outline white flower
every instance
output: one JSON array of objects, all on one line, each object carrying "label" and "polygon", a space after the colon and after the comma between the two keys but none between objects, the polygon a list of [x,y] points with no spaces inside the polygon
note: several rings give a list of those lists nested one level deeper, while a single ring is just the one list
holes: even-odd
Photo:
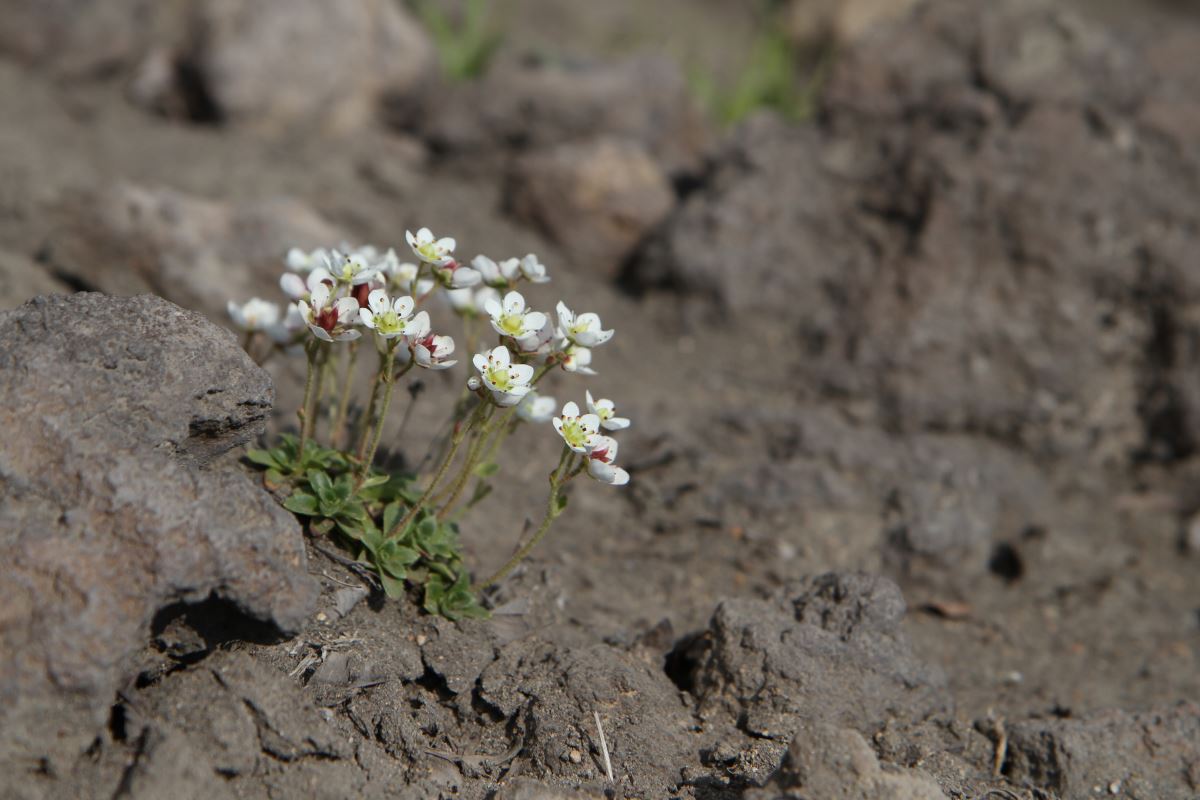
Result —
[{"label": "white flower", "polygon": [[380,276],[380,270],[369,262],[365,257],[357,253],[353,253],[344,255],[335,249],[330,255],[327,269],[334,279],[342,283],[355,286],[365,284]]},{"label": "white flower", "polygon": [[318,284],[325,283],[333,285],[335,282],[331,274],[323,267],[312,269],[305,278],[295,273],[284,273],[280,279],[280,287],[287,296],[293,300],[298,300],[307,297]]},{"label": "white flower", "polygon": [[520,262],[513,257],[498,264],[489,257],[482,255],[478,255],[471,261],[471,266],[480,273],[483,282],[489,286],[503,288],[511,285],[520,276]]},{"label": "white flower", "polygon": [[389,339],[408,334],[410,330],[411,317],[415,307],[414,299],[409,296],[398,297],[393,300],[389,298],[386,291],[382,289],[377,289],[370,292],[368,299],[368,307],[359,309],[359,315],[362,325],[373,330],[382,338]]},{"label": "white flower", "polygon": [[553,323],[547,316],[543,314],[544,321],[541,328],[533,333],[517,340],[518,348],[522,355],[528,357],[534,357],[539,363],[543,362],[551,350],[550,346],[555,337],[555,327]]},{"label": "white flower", "polygon": [[462,266],[452,260],[443,266],[435,266],[434,271],[437,278],[447,289],[458,289],[472,287],[481,282],[481,274],[473,268]]},{"label": "white flower", "polygon": [[597,346],[606,342],[613,337],[614,330],[602,330],[601,320],[597,314],[588,312],[577,316],[561,301],[556,306],[558,315],[561,335],[574,343],[588,348]]},{"label": "white flower", "polygon": [[618,448],[618,442],[610,437],[601,435],[596,437],[592,448],[587,455],[588,461],[587,465],[589,476],[603,483],[616,486],[628,484],[629,480],[629,475],[627,471],[615,465]]},{"label": "white flower", "polygon": [[491,299],[499,302],[500,294],[493,288],[485,286],[476,290],[470,288],[446,290],[445,296],[451,307],[458,314],[464,316],[477,316]]},{"label": "white flower", "polygon": [[539,260],[535,254],[530,253],[523,257],[519,263],[519,269],[521,274],[527,280],[533,283],[545,283],[550,281],[546,268]]},{"label": "white flower", "polygon": [[522,399],[518,405],[515,413],[517,417],[525,421],[535,423],[541,423],[551,420],[554,416],[557,405],[555,398],[541,395],[531,389]]},{"label": "white flower", "polygon": [[294,272],[305,273],[326,265],[330,254],[325,248],[318,248],[310,252],[297,248],[292,248],[286,253],[285,262],[288,269]]},{"label": "white flower", "polygon": [[428,332],[422,338],[416,339],[410,338],[413,356],[418,366],[428,369],[439,370],[448,368],[456,364],[457,360],[446,360],[454,352],[455,344],[451,337]]},{"label": "white flower", "polygon": [[615,416],[615,406],[612,400],[606,399],[595,400],[589,391],[585,391],[586,400],[589,411],[597,415],[600,419],[602,428],[614,431],[628,428],[631,423],[629,419]]},{"label": "white flower", "polygon": [[578,405],[573,401],[569,401],[563,406],[561,416],[553,418],[551,422],[569,448],[576,453],[587,453],[591,451],[598,437],[599,417],[592,413],[580,415]]},{"label": "white flower", "polygon": [[428,228],[421,228],[415,236],[411,231],[406,231],[406,239],[414,254],[421,260],[439,267],[444,266],[455,261],[452,254],[456,247],[456,241],[452,238],[436,239]]},{"label": "white flower", "polygon": [[247,332],[263,331],[277,324],[280,317],[280,308],[277,304],[257,298],[253,298],[241,306],[230,300],[227,305],[228,312],[236,327]]},{"label": "white flower", "polygon": [[299,332],[305,329],[306,325],[299,303],[293,302],[288,305],[287,311],[283,319],[272,326],[267,331],[269,337],[278,344],[284,345],[292,343]]},{"label": "white flower", "polygon": [[570,344],[564,351],[562,366],[565,371],[587,375],[596,375],[595,371],[589,367],[592,360],[592,353],[590,348]]},{"label": "white flower", "polygon": [[537,333],[547,323],[545,314],[535,311],[527,311],[524,298],[519,292],[512,291],[504,296],[503,301],[489,300],[485,306],[485,310],[490,315],[492,328],[503,336],[509,336],[519,340]]},{"label": "white flower", "polygon": [[320,283],[314,288],[308,301],[301,300],[298,304],[301,316],[315,337],[327,342],[359,339],[361,332],[349,328],[358,317],[359,305],[353,297],[334,298],[327,283]]},{"label": "white flower", "polygon": [[532,388],[530,384],[534,371],[532,366],[525,364],[511,364],[511,354],[505,346],[499,346],[486,354],[476,354],[473,359],[474,365],[480,373],[483,383],[491,393],[498,406],[514,406]]},{"label": "white flower", "polygon": [[418,278],[420,267],[416,264],[406,262],[402,263],[397,262],[387,273],[387,283],[402,292],[411,295],[416,298],[422,297],[432,291],[436,282],[431,278]]}]

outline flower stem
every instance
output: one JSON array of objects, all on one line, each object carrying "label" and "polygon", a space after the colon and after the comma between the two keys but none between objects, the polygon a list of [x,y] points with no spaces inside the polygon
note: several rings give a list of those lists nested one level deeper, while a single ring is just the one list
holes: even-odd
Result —
[{"label": "flower stem", "polygon": [[404,530],[426,504],[447,472],[462,442],[473,427],[479,421],[490,404],[481,403],[466,424],[459,427],[453,435],[451,446],[426,490],[410,509],[406,515],[385,533],[385,538],[392,538],[398,533]]},{"label": "flower stem", "polygon": [[298,464],[303,465],[306,443],[311,434],[311,416],[310,407],[312,403],[316,369],[315,364],[317,356],[317,346],[314,339],[305,345],[307,360],[307,369],[303,401],[298,413],[301,430],[298,455]]},{"label": "flower stem", "polygon": [[360,486],[370,472],[381,439],[397,376],[394,376],[394,350],[397,339],[388,340],[384,357],[383,370],[380,380],[386,385],[382,403],[371,444],[366,456],[361,465],[357,485]]},{"label": "flower stem", "polygon": [[360,462],[364,459],[369,441],[376,412],[385,369],[384,354],[379,354],[380,362],[373,385],[370,400],[366,410],[360,421],[359,441],[356,452]]},{"label": "flower stem", "polygon": [[438,514],[440,520],[445,519],[456,504],[472,473],[478,463],[482,451],[493,431],[492,419],[495,409],[494,405],[490,407],[483,421],[484,425],[475,438],[457,477],[451,487],[449,495]]},{"label": "flower stem", "polygon": [[505,578],[534,548],[547,534],[556,518],[561,514],[563,509],[559,502],[559,494],[562,483],[562,477],[571,460],[572,452],[569,447],[564,446],[558,466],[550,475],[550,493],[545,514],[536,532],[499,570],[484,582],[472,588],[474,592],[494,585]]},{"label": "flower stem", "polygon": [[342,376],[342,383],[341,392],[334,419],[331,434],[331,445],[335,448],[340,448],[341,441],[345,433],[345,428],[349,405],[350,392],[353,381],[354,371],[356,364],[359,341],[350,342],[346,366]]}]

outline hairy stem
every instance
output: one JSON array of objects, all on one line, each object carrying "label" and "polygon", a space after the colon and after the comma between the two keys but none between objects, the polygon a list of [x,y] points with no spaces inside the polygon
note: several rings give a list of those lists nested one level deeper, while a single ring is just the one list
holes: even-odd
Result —
[{"label": "hairy stem", "polygon": [[494,585],[509,575],[547,534],[556,518],[563,512],[558,500],[563,475],[567,470],[573,454],[569,447],[564,447],[558,466],[550,475],[550,493],[545,514],[538,528],[532,537],[514,553],[512,557],[495,573],[484,582],[473,588],[477,591]]},{"label": "hairy stem", "polygon": [[335,448],[339,448],[345,433],[345,428],[349,405],[350,391],[352,386],[357,357],[359,341],[350,342],[346,366],[342,375],[342,383],[340,396],[333,422],[331,434],[331,445]]},{"label": "hairy stem", "polygon": [[[357,485],[360,486],[370,472],[381,439],[397,376],[394,375],[394,352],[396,340],[388,340],[386,347],[386,353],[383,359],[383,371],[380,379],[385,385],[384,396],[370,447],[361,466]],[[407,366],[402,373],[407,371]]]}]

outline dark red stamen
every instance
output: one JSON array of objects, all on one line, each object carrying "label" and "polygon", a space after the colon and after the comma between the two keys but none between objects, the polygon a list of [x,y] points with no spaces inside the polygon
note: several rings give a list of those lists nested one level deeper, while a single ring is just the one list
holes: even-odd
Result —
[{"label": "dark red stamen", "polygon": [[337,325],[339,320],[338,314],[335,308],[331,307],[317,312],[314,318],[315,325],[331,333]]},{"label": "dark red stamen", "polygon": [[359,306],[365,308],[368,304],[368,298],[371,290],[368,283],[361,283],[352,288],[351,296],[358,302]]}]

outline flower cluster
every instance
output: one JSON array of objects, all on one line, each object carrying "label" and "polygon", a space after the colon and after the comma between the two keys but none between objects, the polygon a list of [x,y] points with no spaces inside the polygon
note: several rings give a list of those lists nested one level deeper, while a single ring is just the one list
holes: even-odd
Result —
[{"label": "flower cluster", "polygon": [[[480,254],[465,265],[456,259],[457,241],[422,228],[405,236],[414,261],[402,261],[395,250],[369,247],[288,251],[279,285],[289,302],[285,307],[257,298],[227,307],[234,325],[245,333],[248,351],[262,338],[272,345],[271,353],[304,351],[308,359],[308,376],[297,438],[269,451],[256,451],[255,462],[268,467],[267,480],[292,484],[287,506],[299,514],[313,517],[312,531],[336,530],[378,574],[385,590],[394,595],[405,581],[424,581],[427,608],[451,615],[478,612],[456,545],[432,542],[455,540],[457,529],[443,528],[491,490],[482,480],[495,473],[502,442],[522,424],[550,422],[564,443],[559,463],[550,476],[551,492],[547,513],[538,531],[486,585],[501,580],[546,532],[565,505],[564,486],[583,472],[603,484],[622,485],[630,481],[628,472],[615,464],[619,445],[609,434],[629,426],[630,420],[616,416],[614,403],[585,392],[586,414],[573,402],[565,403],[556,417],[557,401],[536,388],[553,371],[592,375],[593,350],[613,338],[596,313],[577,313],[560,301],[551,314],[532,308],[519,288],[549,283],[548,271],[535,254],[498,261]],[[449,312],[460,317],[474,371],[465,382],[463,398],[452,407],[451,432],[429,480],[380,473],[374,465],[396,382],[412,368],[446,370],[457,364],[455,339],[434,329],[434,315]],[[359,407],[350,399],[359,345],[369,340],[379,359],[369,403]],[[323,409],[328,411],[330,448],[315,443]],[[480,327],[497,338],[476,353]],[[463,507],[464,490],[475,479],[478,484]]]}]

